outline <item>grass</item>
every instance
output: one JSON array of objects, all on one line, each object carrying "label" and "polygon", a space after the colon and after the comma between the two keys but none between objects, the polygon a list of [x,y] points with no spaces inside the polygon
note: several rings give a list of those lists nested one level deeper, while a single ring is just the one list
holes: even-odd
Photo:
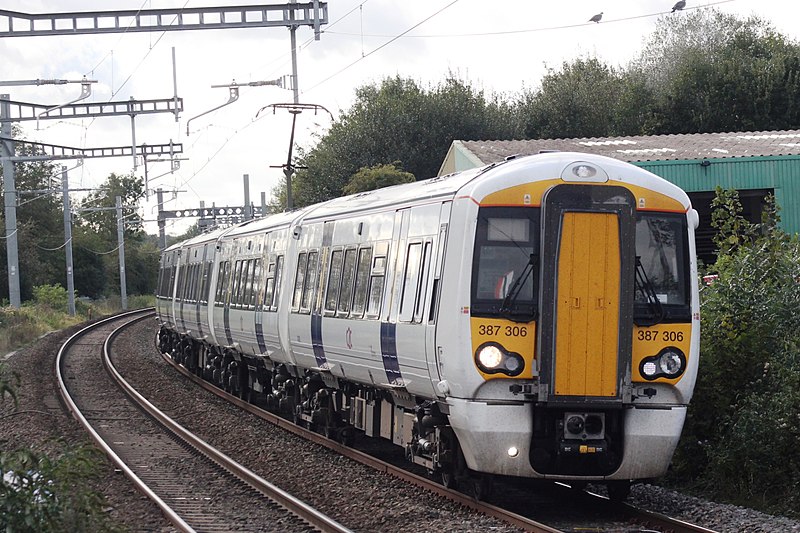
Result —
[{"label": "grass", "polygon": [[[51,306],[43,303],[27,302],[18,309],[8,306],[0,307],[0,356],[18,349],[29,344],[48,332],[59,330],[96,318],[122,311],[119,297],[89,302],[80,300],[76,302],[76,312],[75,316],[70,316],[66,309],[55,309]],[[154,306],[154,296],[134,296],[128,299],[128,310]]]}]

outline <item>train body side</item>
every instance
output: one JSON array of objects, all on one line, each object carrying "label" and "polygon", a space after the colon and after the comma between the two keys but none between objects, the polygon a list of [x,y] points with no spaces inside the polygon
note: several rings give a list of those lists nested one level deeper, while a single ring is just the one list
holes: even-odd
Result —
[{"label": "train body side", "polygon": [[[192,339],[187,348],[193,362],[224,386],[241,391],[255,391],[315,423],[336,411],[335,427],[351,426],[405,445],[415,462],[434,470],[566,479],[625,480],[654,477],[664,473],[678,440],[696,378],[699,350],[699,311],[694,235],[697,217],[683,191],[646,171],[616,160],[584,154],[558,153],[533,156],[459,174],[334,200],[293,213],[272,216],[173,247],[163,253],[159,291],[158,314],[165,330]],[[182,267],[189,285],[177,287]]]}]

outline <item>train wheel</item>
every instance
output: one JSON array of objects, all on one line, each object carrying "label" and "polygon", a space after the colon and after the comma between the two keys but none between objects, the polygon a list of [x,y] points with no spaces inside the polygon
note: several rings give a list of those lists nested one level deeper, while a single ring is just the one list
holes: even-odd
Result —
[{"label": "train wheel", "polygon": [[627,479],[622,481],[611,481],[607,482],[607,488],[609,499],[615,502],[622,502],[629,496],[631,488],[631,482]]},{"label": "train wheel", "polygon": [[492,495],[493,491],[493,479],[491,475],[483,474],[473,474],[470,477],[470,482],[474,498],[480,501],[484,501]]},{"label": "train wheel", "polygon": [[351,447],[353,446],[355,439],[355,431],[352,426],[347,426],[342,428],[337,431],[337,440],[346,446]]},{"label": "train wheel", "polygon": [[451,469],[448,468],[441,470],[441,481],[442,485],[449,489],[457,490],[458,484],[455,474]]}]

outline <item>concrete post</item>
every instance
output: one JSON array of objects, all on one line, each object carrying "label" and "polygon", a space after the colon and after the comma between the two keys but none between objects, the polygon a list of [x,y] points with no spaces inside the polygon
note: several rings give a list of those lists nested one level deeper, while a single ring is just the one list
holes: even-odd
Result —
[{"label": "concrete post", "polygon": [[[11,306],[18,309],[21,305],[19,269],[17,223],[16,213],[17,193],[15,187],[14,162],[8,159],[2,162],[3,170],[3,184],[5,215],[5,236],[7,251],[7,259],[9,298]],[[1,94],[0,97],[3,101],[0,107],[0,116],[3,120],[1,129],[3,137],[11,140],[12,134],[12,127],[11,122],[7,121],[10,117],[9,94]],[[1,151],[0,156],[10,158],[14,157],[15,153],[14,142],[9,140],[0,142]]]},{"label": "concrete post", "polygon": [[122,201],[120,196],[116,196],[117,231],[119,251],[120,290],[121,296],[121,304],[122,310],[127,310],[127,291],[126,286],[125,263],[124,238],[124,222],[122,210]]},{"label": "concrete post", "polygon": [[67,167],[62,165],[62,192],[63,208],[64,230],[65,243],[66,263],[67,289],[68,297],[68,312],[70,316],[74,316],[76,312],[75,301],[75,292],[73,274],[73,254],[71,224],[71,208],[69,194]]}]

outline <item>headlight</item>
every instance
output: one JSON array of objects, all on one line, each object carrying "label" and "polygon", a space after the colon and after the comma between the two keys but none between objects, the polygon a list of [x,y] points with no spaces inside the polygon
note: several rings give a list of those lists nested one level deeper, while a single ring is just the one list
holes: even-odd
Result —
[{"label": "headlight", "polygon": [[684,372],[686,365],[686,358],[682,351],[675,347],[668,347],[661,350],[657,355],[645,358],[640,364],[640,373],[645,379],[652,380],[661,377],[672,379],[676,378]]},{"label": "headlight", "polygon": [[480,365],[488,369],[496,369],[502,363],[503,353],[498,346],[491,344],[493,345],[488,345],[478,350],[478,360]]},{"label": "headlight", "polygon": [[475,360],[478,367],[481,371],[487,374],[503,373],[509,376],[516,376],[522,373],[524,366],[524,360],[518,353],[512,352],[508,352],[501,344],[494,342],[487,342],[479,346],[475,354]]},{"label": "headlight", "polygon": [[659,366],[662,372],[667,375],[672,376],[679,374],[682,370],[683,366],[683,361],[680,355],[674,351],[666,351],[661,354],[659,358]]}]

